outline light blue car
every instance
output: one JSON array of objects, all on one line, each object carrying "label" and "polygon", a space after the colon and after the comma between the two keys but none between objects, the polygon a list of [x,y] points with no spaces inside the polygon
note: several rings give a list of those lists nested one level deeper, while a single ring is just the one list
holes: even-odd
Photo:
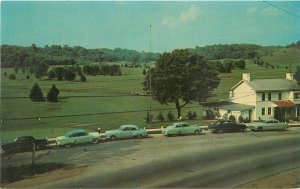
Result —
[{"label": "light blue car", "polygon": [[109,130],[105,132],[106,137],[111,140],[123,139],[136,138],[141,138],[148,137],[148,133],[143,129],[142,129],[135,125],[122,125],[118,128],[120,129],[113,130]]},{"label": "light blue car", "polygon": [[191,125],[185,122],[176,122],[178,123],[173,123],[173,124],[165,128],[162,132],[162,134],[169,136],[176,135],[185,135],[192,134],[199,135],[202,131],[202,130],[197,124],[193,125]]},{"label": "light blue car", "polygon": [[90,143],[96,144],[100,140],[100,136],[98,133],[94,134],[88,133],[87,131],[83,130],[72,130],[64,135],[56,138],[56,145],[58,146],[62,146],[69,147],[73,145],[79,144]]}]

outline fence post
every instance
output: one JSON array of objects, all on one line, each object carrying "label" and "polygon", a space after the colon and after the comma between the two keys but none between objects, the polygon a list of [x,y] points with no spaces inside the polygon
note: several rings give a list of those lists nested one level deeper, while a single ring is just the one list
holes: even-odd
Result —
[{"label": "fence post", "polygon": [[34,140],[32,140],[32,166],[33,170],[35,166],[35,155],[36,145]]}]

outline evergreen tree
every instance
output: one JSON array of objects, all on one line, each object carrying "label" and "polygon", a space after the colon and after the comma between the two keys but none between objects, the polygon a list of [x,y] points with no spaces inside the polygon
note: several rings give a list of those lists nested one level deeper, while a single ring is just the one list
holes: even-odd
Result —
[{"label": "evergreen tree", "polygon": [[10,80],[16,80],[16,78],[15,74],[10,74],[9,77]]},{"label": "evergreen tree", "polygon": [[158,116],[157,114],[157,119],[162,122],[162,121],[166,120],[165,119],[162,112],[159,112]]},{"label": "evergreen tree", "polygon": [[51,102],[57,102],[59,93],[59,91],[54,84],[53,84],[51,88],[48,92],[47,96],[47,100]]},{"label": "evergreen tree", "polygon": [[43,101],[43,94],[38,84],[36,83],[35,83],[32,88],[30,92],[30,95],[29,96],[31,100],[35,102],[42,101]]}]

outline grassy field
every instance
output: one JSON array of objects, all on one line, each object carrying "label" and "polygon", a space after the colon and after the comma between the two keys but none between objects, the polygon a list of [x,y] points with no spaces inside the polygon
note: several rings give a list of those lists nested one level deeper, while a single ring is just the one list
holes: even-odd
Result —
[{"label": "grassy field", "polygon": [[[170,124],[166,122],[156,122],[150,125],[145,123],[144,118],[149,107],[149,98],[146,96],[136,96],[131,94],[131,92],[142,92],[144,76],[142,73],[143,68],[122,68],[122,69],[123,76],[87,76],[87,82],[83,83],[78,81],[73,82],[44,80],[37,80],[33,76],[28,80],[25,78],[27,74],[17,73],[17,80],[9,80],[7,76],[15,71],[12,69],[7,68],[1,70],[1,119],[0,132],[1,142],[5,142],[12,139],[17,136],[27,135],[52,137],[62,135],[66,132],[73,129],[86,129],[90,131],[96,131],[97,125],[100,123],[103,130],[115,128],[122,124],[136,124],[142,127],[158,127]],[[300,51],[296,49],[282,49],[278,52],[275,52],[271,55],[263,58],[271,64],[278,64],[282,65],[279,69],[263,68],[247,60],[246,70],[234,70],[229,74],[220,74],[221,82],[210,101],[222,99],[227,99],[230,88],[240,80],[243,72],[247,72],[251,73],[251,78],[284,78],[287,71],[285,65],[289,66],[291,63],[293,73],[300,60]],[[53,83],[60,90],[59,103],[39,102],[32,102],[28,97],[30,90],[35,82],[39,84],[45,96]],[[163,106],[153,100],[151,100],[154,117],[156,117],[160,111],[154,109],[166,109],[161,111],[166,115],[170,108],[176,116],[174,104],[166,105]],[[193,103],[183,109],[182,115],[186,115],[188,111],[196,111],[198,115],[202,115],[202,108],[197,103]],[[202,124],[203,120],[197,120],[192,122]],[[3,72],[7,72],[5,77]]]}]

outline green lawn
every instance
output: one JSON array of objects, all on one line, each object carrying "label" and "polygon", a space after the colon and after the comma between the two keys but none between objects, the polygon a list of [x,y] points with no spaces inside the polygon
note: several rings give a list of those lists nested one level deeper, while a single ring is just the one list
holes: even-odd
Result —
[{"label": "green lawn", "polygon": [[[14,69],[2,69],[1,90],[1,121],[2,119],[0,136],[2,141],[10,140],[16,136],[25,135],[44,136],[51,137],[61,135],[70,130],[82,128],[91,131],[96,131],[97,126],[100,122],[103,130],[115,128],[122,124],[136,124],[142,127],[158,127],[169,123],[162,123],[156,122],[150,125],[145,123],[144,118],[149,107],[149,96],[136,96],[131,94],[131,92],[143,92],[143,88],[142,83],[144,79],[142,72],[143,68],[122,68],[123,76],[87,76],[88,82],[83,83],[78,81],[70,82],[61,81],[37,80],[32,77],[28,80],[25,79],[26,76],[21,73],[17,74],[17,80],[13,81],[8,79],[9,73],[13,73]],[[32,102],[28,97],[31,87],[36,82],[39,84],[45,96],[53,83],[60,91],[58,103],[40,102]],[[173,104],[163,106],[151,99],[152,109],[167,109],[162,111],[165,116],[171,107],[173,114],[176,114]],[[202,108],[187,108],[183,109],[183,116],[189,111],[196,111],[199,116],[202,112]],[[156,117],[160,111],[153,111],[154,117]],[[191,103],[190,107],[198,105]],[[2,75],[6,72],[7,76]]]},{"label": "green lawn", "polygon": [[[126,68],[122,67],[123,76],[87,76],[87,82],[83,83],[78,81],[70,82],[63,81],[37,80],[32,75],[30,80],[25,79],[27,74],[17,73],[17,80],[13,81],[8,79],[9,73],[14,73],[13,69],[6,68],[1,70],[1,118],[0,133],[1,141],[5,142],[12,139],[17,136],[26,135],[54,137],[73,129],[86,129],[90,131],[96,131],[97,126],[100,122],[103,130],[115,128],[122,124],[136,124],[142,127],[158,127],[170,124],[166,122],[156,122],[150,125],[145,123],[144,118],[149,107],[149,98],[146,96],[136,96],[131,94],[131,92],[143,92],[142,83],[145,77],[142,73],[143,68]],[[287,71],[284,67],[291,64],[293,74],[300,61],[300,51],[297,49],[280,49],[279,51],[262,58],[274,65],[280,64],[280,68],[263,68],[254,64],[248,60],[246,64],[246,70],[234,70],[229,74],[220,74],[221,81],[219,86],[214,92],[214,94],[210,101],[223,99],[227,99],[230,88],[242,79],[242,72],[250,72],[252,79],[263,78],[284,78]],[[28,97],[31,88],[36,81],[39,84],[45,96],[53,83],[60,90],[59,103],[39,102],[32,102]],[[162,114],[166,115],[170,108],[176,116],[174,104],[167,105],[162,105],[151,99],[152,109],[164,109]],[[182,110],[182,115],[185,116],[188,111],[196,111],[198,116],[202,116],[202,108],[196,102],[189,105]],[[161,110],[153,110],[155,118]],[[191,121],[197,123],[204,124],[203,120]]]}]

